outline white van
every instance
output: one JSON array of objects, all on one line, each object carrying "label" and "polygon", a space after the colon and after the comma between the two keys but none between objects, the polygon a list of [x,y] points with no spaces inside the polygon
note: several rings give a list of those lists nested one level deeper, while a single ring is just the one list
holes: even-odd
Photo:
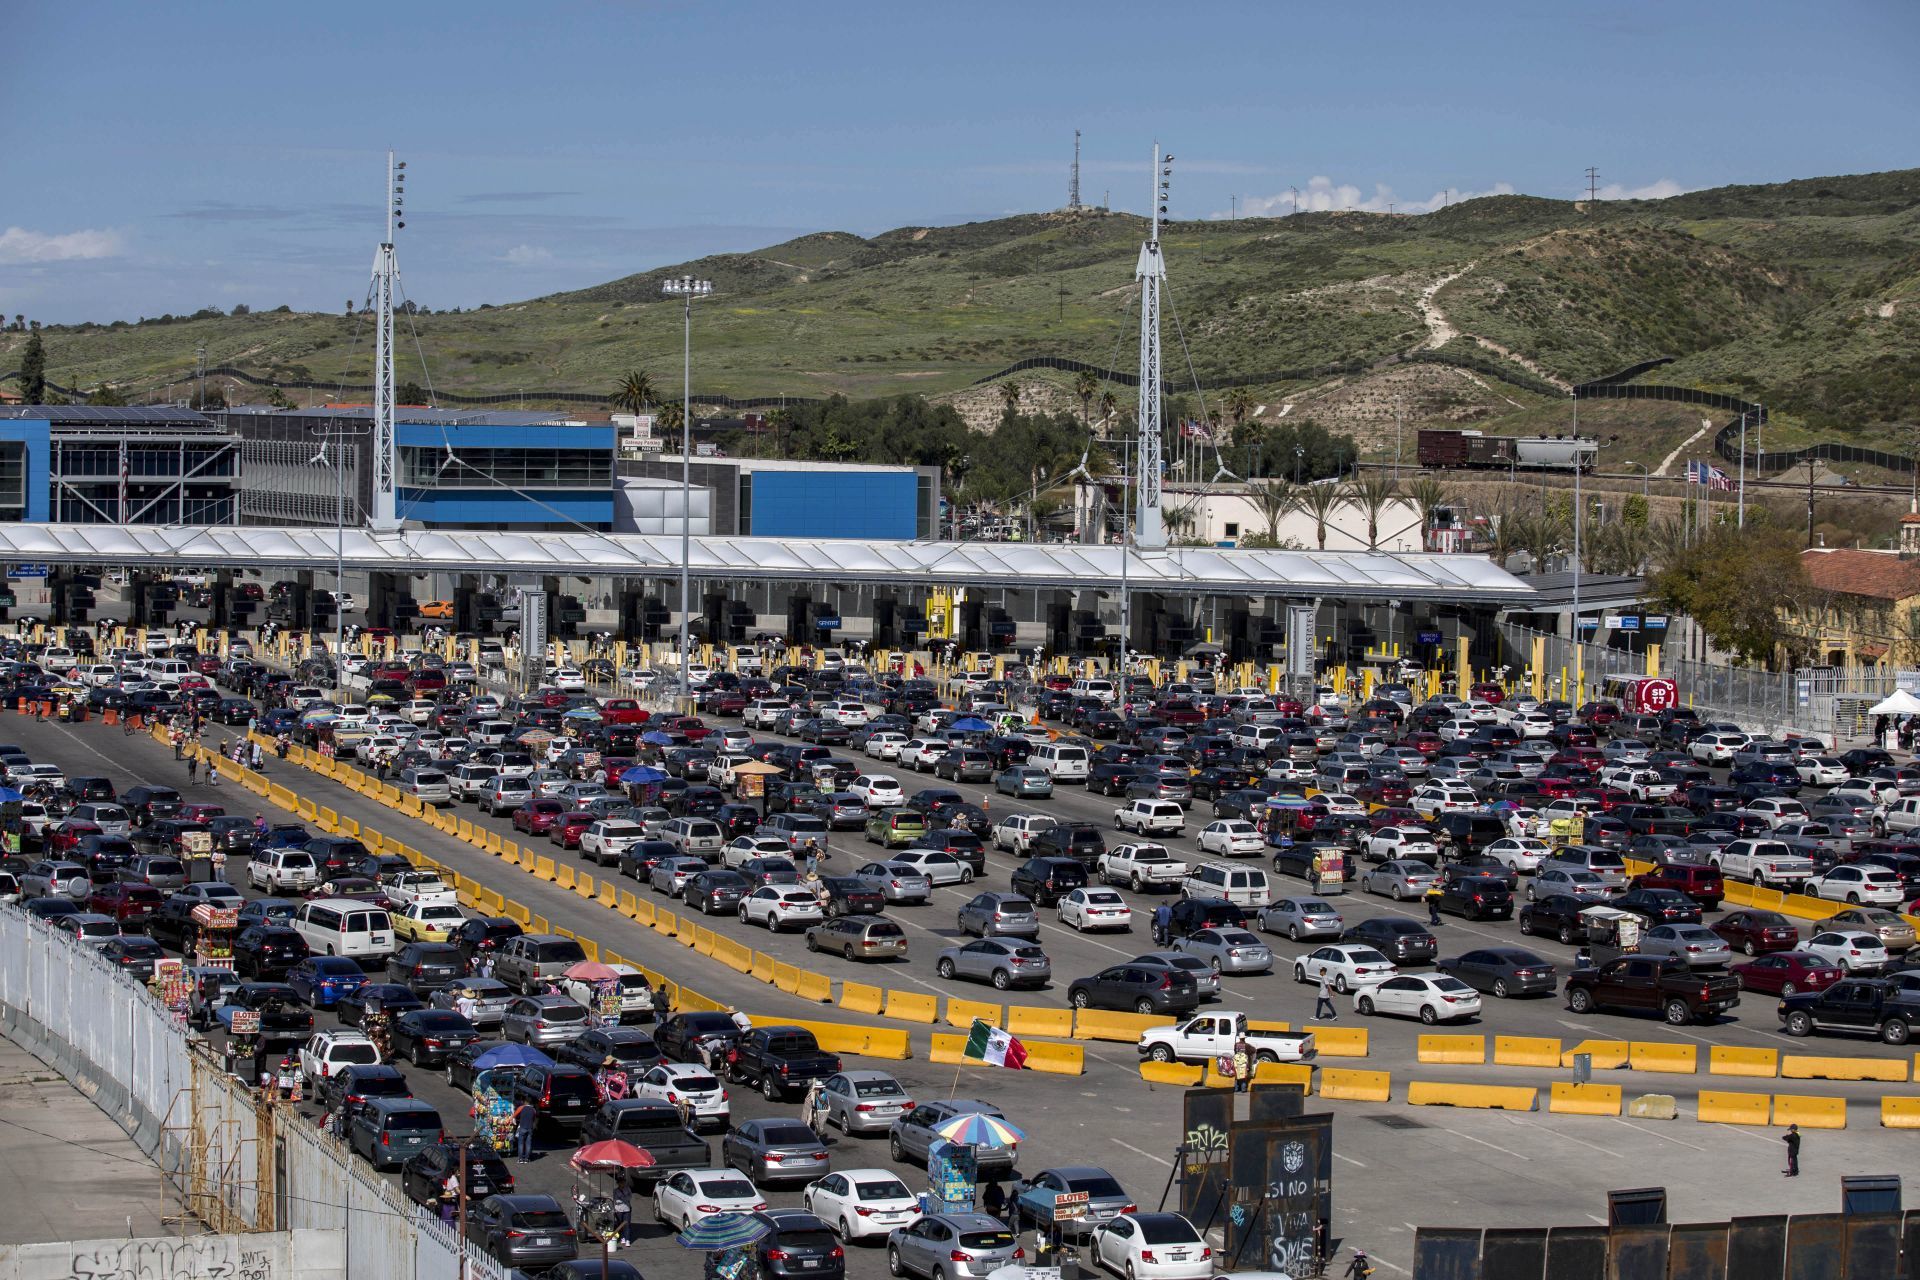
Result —
[{"label": "white van", "polygon": [[1050,743],[1033,751],[1027,763],[1045,771],[1056,784],[1067,782],[1085,782],[1090,772],[1090,757],[1087,748],[1077,744]]},{"label": "white van", "polygon": [[1189,898],[1219,898],[1244,908],[1263,909],[1274,900],[1267,872],[1257,867],[1208,862],[1194,865],[1180,885],[1183,895]]},{"label": "white van", "polygon": [[1070,697],[1074,699],[1093,699],[1110,706],[1116,698],[1116,688],[1112,680],[1101,678],[1081,678],[1074,681],[1069,690]]},{"label": "white van", "polygon": [[346,956],[358,959],[365,957],[384,958],[395,949],[395,936],[387,910],[354,899],[330,898],[304,902],[294,916],[292,926],[305,940],[313,954]]},{"label": "white van", "polygon": [[147,678],[157,681],[170,681],[175,682],[193,673],[192,669],[184,660],[172,658],[159,658],[150,660],[147,664]]}]

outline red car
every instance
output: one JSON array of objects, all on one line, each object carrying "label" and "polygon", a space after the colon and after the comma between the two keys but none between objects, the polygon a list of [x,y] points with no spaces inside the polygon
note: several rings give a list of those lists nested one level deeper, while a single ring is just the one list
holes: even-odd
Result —
[{"label": "red car", "polygon": [[1820,991],[1840,980],[1844,973],[1821,958],[1804,952],[1790,951],[1766,955],[1731,967],[1731,971],[1739,980],[1743,989],[1778,996]]},{"label": "red car", "polygon": [[221,662],[217,656],[208,655],[200,658],[193,664],[193,669],[203,676],[216,676],[220,670]]},{"label": "red car", "polygon": [[698,744],[714,732],[697,717],[688,715],[658,718],[650,723],[650,728],[670,734],[678,734],[684,736],[691,744]]},{"label": "red car", "polygon": [[601,815],[588,810],[574,810],[562,814],[547,827],[548,839],[564,849],[579,849],[580,837],[593,822],[598,821]]},{"label": "red car", "polygon": [[621,776],[626,770],[635,766],[636,762],[634,758],[629,756],[603,756],[600,763],[602,772],[599,782],[611,790],[619,791],[622,787]]},{"label": "red car", "polygon": [[1190,700],[1174,699],[1162,703],[1157,709],[1159,717],[1165,724],[1183,726],[1205,723],[1206,714]]},{"label": "red car", "polygon": [[1432,731],[1421,731],[1413,734],[1406,739],[1404,744],[1419,752],[1430,760],[1436,758],[1445,747],[1445,741]]},{"label": "red car", "polygon": [[444,670],[429,668],[413,672],[404,680],[409,691],[417,697],[444,691],[448,683]]},{"label": "red car", "polygon": [[566,813],[566,806],[558,799],[535,799],[527,802],[512,813],[512,825],[516,830],[536,835],[545,833]]},{"label": "red car", "polygon": [[182,805],[179,815],[179,820],[203,824],[210,822],[213,818],[227,815],[225,808],[219,804],[200,802],[192,802]]},{"label": "red car", "polygon": [[1391,806],[1374,810],[1369,813],[1368,820],[1370,830],[1377,831],[1389,826],[1422,826],[1423,820],[1417,812],[1404,806]]},{"label": "red car", "polygon": [[1404,780],[1382,779],[1370,780],[1353,787],[1352,794],[1363,803],[1389,805],[1402,805],[1411,797],[1411,786]]},{"label": "red car", "polygon": [[1596,727],[1604,727],[1614,724],[1620,719],[1621,711],[1616,703],[1604,701],[1587,704],[1580,708],[1576,717]]},{"label": "red car", "polygon": [[404,683],[414,674],[406,664],[394,662],[381,664],[372,671],[370,679],[376,681],[392,681]]},{"label": "red car", "polygon": [[1579,792],[1579,784],[1568,778],[1543,774],[1535,780],[1540,795],[1548,800],[1572,797]]},{"label": "red car", "polygon": [[1749,956],[1791,950],[1799,944],[1798,928],[1783,914],[1773,911],[1749,909],[1731,912],[1709,927],[1733,948]]},{"label": "red car", "polygon": [[108,883],[97,887],[87,900],[86,910],[113,918],[124,929],[144,929],[146,921],[163,903],[164,895],[157,889],[145,885],[128,883]]},{"label": "red car", "polygon": [[45,837],[45,850],[50,858],[65,858],[71,855],[84,837],[104,834],[97,824],[86,820],[70,818],[47,830]]},{"label": "red car", "polygon": [[1584,747],[1570,747],[1554,754],[1548,763],[1565,764],[1586,770],[1590,774],[1595,774],[1608,763],[1602,752],[1596,748]]},{"label": "red car", "polygon": [[1481,700],[1497,706],[1504,702],[1505,692],[1499,685],[1489,682],[1478,682],[1471,686],[1470,693],[1472,698]]},{"label": "red car", "polygon": [[601,704],[600,717],[603,725],[620,724],[645,724],[651,717],[651,712],[641,707],[634,699],[609,699]]},{"label": "red car", "polygon": [[1301,701],[1290,699],[1277,699],[1274,704],[1274,708],[1278,715],[1285,717],[1299,717],[1303,716],[1305,709]]}]

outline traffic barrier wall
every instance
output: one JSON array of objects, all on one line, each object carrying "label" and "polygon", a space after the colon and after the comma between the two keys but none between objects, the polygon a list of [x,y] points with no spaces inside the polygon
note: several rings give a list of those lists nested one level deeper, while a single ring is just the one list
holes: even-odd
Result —
[{"label": "traffic barrier wall", "polygon": [[798,1026],[813,1032],[823,1051],[844,1053],[895,1060],[906,1060],[912,1057],[908,1031],[901,1029],[795,1019],[770,1015],[754,1015],[752,1021],[756,1027],[779,1026]]},{"label": "traffic barrier wall", "polygon": [[1628,1064],[1630,1048],[1627,1041],[1584,1040],[1563,1051],[1561,1066],[1573,1067],[1574,1055],[1584,1053],[1592,1055],[1592,1067],[1596,1070],[1607,1070],[1620,1069]]},{"label": "traffic barrier wall", "polygon": [[528,908],[519,902],[507,899],[503,904],[503,913],[520,924],[524,930],[531,921],[531,914]]},{"label": "traffic barrier wall", "polygon": [[1627,1102],[1626,1113],[1629,1118],[1672,1120],[1678,1117],[1678,1102],[1672,1094],[1649,1094],[1635,1096]]},{"label": "traffic barrier wall", "polygon": [[1548,1110],[1552,1113],[1616,1117],[1621,1114],[1623,1090],[1621,1086],[1601,1084],[1577,1084],[1555,1081],[1551,1086]]},{"label": "traffic barrier wall", "polygon": [[549,857],[537,856],[534,864],[533,873],[535,877],[544,881],[551,881],[555,878],[556,868],[553,859]]},{"label": "traffic barrier wall", "polygon": [[930,1037],[931,1043],[928,1061],[935,1064],[958,1065],[966,1062],[962,1053],[969,1037],[951,1034],[935,1033]]},{"label": "traffic barrier wall", "polygon": [[948,1025],[956,1027],[970,1027],[975,1020],[983,1020],[991,1027],[1000,1028],[1005,1016],[1005,1009],[999,1005],[949,998],[946,1003],[943,1021]]},{"label": "traffic barrier wall", "polygon": [[1369,1056],[1370,1036],[1369,1029],[1362,1027],[1337,1027],[1308,1024],[1300,1030],[1312,1033],[1315,1039],[1315,1049],[1318,1057],[1335,1057],[1364,1058]]},{"label": "traffic barrier wall", "polygon": [[793,994],[799,998],[820,1003],[832,1003],[832,981],[825,975],[802,970],[795,988]]},{"label": "traffic barrier wall", "polygon": [[268,790],[268,798],[271,803],[285,810],[294,811],[298,802],[293,792],[288,788],[279,784],[270,784]]},{"label": "traffic barrier wall", "polygon": [[698,954],[712,955],[716,944],[716,938],[712,930],[702,926],[696,925],[693,930],[693,947]]},{"label": "traffic barrier wall", "polygon": [[1883,1096],[1881,1100],[1881,1123],[1883,1127],[1907,1129],[1920,1129],[1920,1097],[1910,1096]]},{"label": "traffic barrier wall", "polygon": [[476,903],[479,909],[489,915],[500,915],[504,907],[504,896],[497,892],[489,889],[476,889]]},{"label": "traffic barrier wall", "polygon": [[653,929],[658,933],[668,936],[672,936],[676,933],[678,925],[678,919],[673,913],[657,908],[651,922]]},{"label": "traffic barrier wall", "polygon": [[1409,1105],[1449,1106],[1463,1108],[1517,1111],[1535,1111],[1538,1106],[1538,1089],[1533,1087],[1473,1085],[1423,1081],[1413,1081],[1407,1087],[1405,1099]]},{"label": "traffic barrier wall", "polygon": [[681,917],[671,935],[682,945],[691,948],[695,942],[695,930],[698,926],[694,922],[691,917]]},{"label": "traffic barrier wall", "polygon": [[1860,1080],[1906,1082],[1909,1078],[1909,1063],[1902,1059],[1880,1059],[1786,1054],[1781,1061],[1781,1077],[1787,1079]]},{"label": "traffic barrier wall", "polygon": [[1312,1090],[1313,1068],[1305,1063],[1258,1062],[1255,1066],[1252,1080],[1256,1083],[1271,1083],[1297,1085],[1308,1091]]},{"label": "traffic barrier wall", "polygon": [[777,989],[785,993],[792,994],[798,986],[800,970],[795,966],[782,962],[776,962],[773,967],[772,982]]},{"label": "traffic barrier wall", "polygon": [[1139,1065],[1140,1077],[1149,1084],[1164,1084],[1180,1087],[1196,1087],[1202,1082],[1204,1072],[1202,1067],[1178,1063],[1162,1063],[1151,1061],[1142,1061]]},{"label": "traffic barrier wall", "polygon": [[1417,1044],[1417,1061],[1424,1064],[1462,1064],[1479,1065],[1484,1063],[1486,1055],[1486,1037],[1482,1035],[1420,1034]]},{"label": "traffic barrier wall", "polygon": [[1318,1092],[1321,1098],[1383,1103],[1390,1100],[1391,1072],[1345,1068],[1322,1068],[1319,1073]]},{"label": "traffic barrier wall", "polygon": [[503,859],[512,864],[518,865],[521,855],[520,847],[515,841],[503,840],[501,850],[501,855]]},{"label": "traffic barrier wall", "polygon": [[1247,1024],[1250,1031],[1265,1031],[1280,1034],[1289,1033],[1292,1029],[1291,1022],[1263,1020],[1249,1018]]},{"label": "traffic barrier wall", "polygon": [[1033,1036],[1059,1038],[1068,1038],[1073,1035],[1074,1019],[1073,1011],[1065,1009],[1053,1009],[1025,1006],[1010,1006],[1006,1008],[1005,1029],[1019,1037]]},{"label": "traffic barrier wall", "polygon": [[1778,1073],[1779,1053],[1778,1049],[1711,1046],[1709,1052],[1709,1073],[1716,1075],[1774,1078]]},{"label": "traffic barrier wall", "polygon": [[601,957],[598,943],[593,939],[576,935],[576,940],[581,947],[586,959],[591,962],[599,962]]},{"label": "traffic barrier wall", "polygon": [[1100,1040],[1136,1044],[1142,1032],[1153,1028],[1171,1026],[1175,1020],[1169,1016],[1132,1014],[1112,1011],[1079,1010],[1074,1017],[1073,1038],[1080,1040]]},{"label": "traffic barrier wall", "polygon": [[1698,1067],[1698,1046],[1691,1044],[1632,1042],[1629,1047],[1629,1066],[1631,1070],[1676,1074],[1696,1074]]},{"label": "traffic barrier wall", "polygon": [[1494,1038],[1493,1061],[1494,1065],[1546,1068],[1558,1068],[1561,1064],[1561,1041],[1556,1038],[1546,1038],[1499,1035]]},{"label": "traffic barrier wall", "polygon": [[316,806],[316,822],[323,830],[332,831],[337,831],[340,824],[337,812],[330,808]]},{"label": "traffic barrier wall", "polygon": [[753,953],[751,949],[730,939],[715,934],[714,942],[713,957],[720,962],[740,973],[750,973],[753,962]]},{"label": "traffic barrier wall", "polygon": [[496,855],[501,854],[504,844],[503,838],[497,832],[487,831],[485,835],[485,848],[487,852]]},{"label": "traffic barrier wall", "polygon": [[586,899],[592,899],[595,895],[595,883],[591,874],[577,870],[575,879],[574,890],[577,895]]},{"label": "traffic barrier wall", "polygon": [[755,980],[765,983],[772,984],[775,961],[773,957],[765,953],[754,951],[753,960],[749,973]]},{"label": "traffic barrier wall", "polygon": [[1698,1096],[1696,1117],[1701,1122],[1764,1126],[1768,1125],[1772,1096],[1765,1094],[1703,1090]]},{"label": "traffic barrier wall", "polygon": [[572,866],[562,866],[555,868],[550,861],[548,867],[552,874],[543,878],[550,878],[559,888],[572,890],[575,882],[576,872]]},{"label": "traffic barrier wall", "polygon": [[618,886],[610,880],[603,880],[600,884],[596,900],[603,906],[611,910],[618,910]]},{"label": "traffic barrier wall", "polygon": [[925,1024],[932,1024],[936,1020],[938,1008],[938,997],[930,994],[907,993],[889,989],[886,994],[884,1016]]},{"label": "traffic barrier wall", "polygon": [[1085,1048],[1081,1044],[1046,1041],[1022,1041],[1027,1053],[1026,1069],[1053,1074],[1084,1075]]},{"label": "traffic barrier wall", "polygon": [[1773,1112],[1772,1125],[1778,1127],[1796,1124],[1803,1128],[1826,1129],[1843,1129],[1847,1127],[1846,1102],[1845,1098],[1807,1095],[1774,1094],[1773,1099]]},{"label": "traffic barrier wall", "polygon": [[546,934],[552,932],[552,927],[547,917],[534,913],[528,926],[528,931],[537,934]]},{"label": "traffic barrier wall", "polygon": [[886,992],[883,988],[864,984],[842,982],[839,1008],[858,1013],[879,1015],[884,1005]]}]

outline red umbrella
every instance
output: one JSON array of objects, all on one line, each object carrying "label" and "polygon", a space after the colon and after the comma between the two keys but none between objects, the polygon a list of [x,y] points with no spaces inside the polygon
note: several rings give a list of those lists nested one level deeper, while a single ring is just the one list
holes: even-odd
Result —
[{"label": "red umbrella", "polygon": [[646,1151],[621,1140],[603,1140],[578,1149],[570,1158],[569,1164],[578,1172],[606,1171],[649,1167],[655,1164],[654,1158]]}]

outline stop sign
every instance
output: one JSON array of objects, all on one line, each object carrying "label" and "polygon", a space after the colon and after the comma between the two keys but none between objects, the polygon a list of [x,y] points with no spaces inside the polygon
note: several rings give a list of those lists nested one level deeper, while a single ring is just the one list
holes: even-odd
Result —
[{"label": "stop sign", "polygon": [[1679,705],[1677,685],[1673,679],[1662,678],[1642,681],[1638,686],[1642,712],[1654,713],[1675,708]]}]

